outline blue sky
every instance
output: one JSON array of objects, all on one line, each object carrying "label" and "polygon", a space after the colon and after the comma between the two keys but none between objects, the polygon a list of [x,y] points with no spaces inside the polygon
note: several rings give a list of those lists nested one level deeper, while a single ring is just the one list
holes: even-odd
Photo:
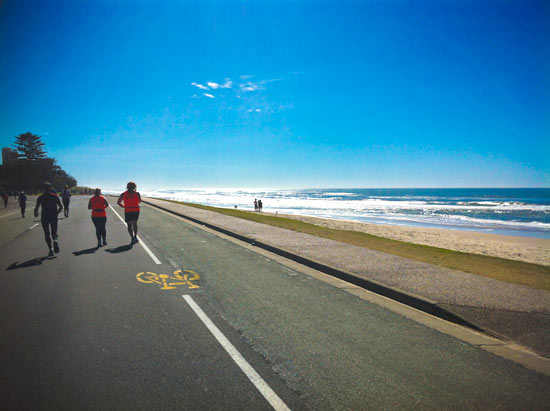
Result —
[{"label": "blue sky", "polygon": [[11,147],[16,135],[29,131],[42,136],[49,153],[83,185],[117,188],[134,179],[140,188],[239,187],[550,187],[550,13],[548,1],[427,1],[368,0],[362,1],[60,1],[0,0],[0,137],[2,147]]}]

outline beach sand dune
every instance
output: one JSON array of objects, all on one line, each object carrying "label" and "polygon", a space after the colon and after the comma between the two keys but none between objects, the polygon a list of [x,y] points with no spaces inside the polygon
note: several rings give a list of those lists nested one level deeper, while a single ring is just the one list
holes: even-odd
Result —
[{"label": "beach sand dune", "polygon": [[339,220],[315,217],[284,214],[279,213],[277,216],[290,218],[325,227],[336,229],[363,232],[381,237],[464,252],[499,257],[514,260],[550,266],[550,239],[545,239],[514,236],[506,236],[467,231],[430,228],[373,224],[344,220]]}]

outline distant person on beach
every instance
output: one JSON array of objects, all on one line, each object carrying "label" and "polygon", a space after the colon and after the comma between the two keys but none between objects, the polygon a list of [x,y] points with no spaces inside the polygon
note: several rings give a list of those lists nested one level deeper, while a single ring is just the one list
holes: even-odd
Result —
[{"label": "distant person on beach", "polygon": [[258,211],[258,202],[256,198],[254,201],[254,210],[257,211]]},{"label": "distant person on beach", "polygon": [[26,207],[27,197],[23,191],[22,190],[19,194],[18,202],[21,210],[22,219],[23,218],[25,217],[25,213]]},{"label": "distant person on beach", "polygon": [[[45,236],[45,239],[49,249],[49,257],[53,256],[54,254],[59,252],[58,237],[57,230],[58,232],[58,214],[64,209],[57,194],[53,193],[52,192],[50,183],[45,182],[44,185],[44,193],[38,197],[34,211],[34,216],[38,218],[38,211],[40,207],[42,207],[41,216],[41,221]],[[52,251],[52,237],[54,247]]]},{"label": "distant person on beach", "polygon": [[107,215],[105,210],[109,205],[107,201],[101,194],[101,188],[96,188],[93,197],[89,201],[88,205],[88,209],[92,210],[91,218],[94,224],[96,230],[97,244],[97,248],[102,246],[107,245],[106,238],[106,229]]},{"label": "distant person on beach", "polygon": [[4,202],[5,208],[7,208],[8,202],[9,197],[7,192],[3,192],[2,194],[2,198]]},{"label": "distant person on beach", "polygon": [[261,199],[259,200],[258,201],[258,211],[261,212],[262,210],[263,204]]},{"label": "distant person on beach", "polygon": [[117,204],[125,209],[125,220],[128,226],[128,231],[131,238],[131,244],[135,244],[139,241],[137,237],[138,227],[137,223],[140,212],[140,208],[139,204],[141,201],[140,193],[136,191],[136,183],[130,181],[127,185],[127,190],[119,196]]},{"label": "distant person on beach", "polygon": [[69,216],[69,206],[71,195],[71,193],[68,187],[68,185],[65,185],[62,191],[61,195],[63,203],[64,209],[64,216],[67,217]]}]

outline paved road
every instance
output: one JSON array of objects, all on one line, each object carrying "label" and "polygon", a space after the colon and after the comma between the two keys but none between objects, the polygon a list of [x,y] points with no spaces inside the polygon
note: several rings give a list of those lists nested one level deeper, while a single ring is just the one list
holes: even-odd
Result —
[{"label": "paved road", "polygon": [[[86,205],[86,199],[73,197],[70,218],[60,220],[60,253],[54,259],[46,259],[47,251],[40,225],[30,229],[39,221],[32,218],[12,220],[2,224],[2,230],[13,232],[10,223],[26,230],[0,249],[3,264],[0,309],[2,313],[0,350],[2,357],[0,376],[1,404],[13,409],[270,409],[269,404],[222,348],[182,298],[183,291],[172,293],[161,290],[159,285],[138,282],[135,275],[141,272],[173,273],[175,269],[165,264],[156,264],[141,246],[128,247],[129,237],[124,226],[110,209],[108,213],[108,246],[97,250],[93,226]],[[241,344],[235,344],[261,369],[263,378],[283,395],[289,406],[301,408],[299,399],[268,366],[260,356]],[[231,330],[228,334],[239,343],[238,334]],[[209,313],[215,321],[217,314]]]},{"label": "paved road", "polygon": [[[140,237],[162,264],[157,264],[140,244],[129,248],[127,230],[112,210],[108,210],[108,246],[98,249],[84,197],[73,197],[70,218],[60,220],[60,253],[53,259],[43,258],[47,253],[42,231],[37,219],[4,217],[11,209],[0,210],[0,238],[0,262],[1,289],[0,401],[13,409],[272,409],[270,403],[213,336],[182,295],[190,296],[257,372],[275,396],[291,409],[547,409],[550,402],[549,378],[415,322],[284,265],[157,210],[144,207],[140,221]],[[188,270],[186,279],[174,274],[176,269]]]}]

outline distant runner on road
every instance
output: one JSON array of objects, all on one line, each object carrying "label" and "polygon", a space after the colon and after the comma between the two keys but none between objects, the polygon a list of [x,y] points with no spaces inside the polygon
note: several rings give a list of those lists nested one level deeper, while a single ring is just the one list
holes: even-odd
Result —
[{"label": "distant runner on road", "polygon": [[68,185],[65,185],[61,195],[63,203],[64,209],[64,216],[67,217],[69,216],[69,205],[70,201],[71,193],[68,187]]},{"label": "distant runner on road", "polygon": [[101,189],[96,187],[94,197],[90,198],[88,205],[88,209],[92,210],[91,217],[96,229],[97,245],[97,249],[103,245],[107,245],[106,238],[106,227],[107,215],[105,210],[109,205],[107,201],[101,194]]},{"label": "distant runner on road", "polygon": [[[59,253],[58,236],[57,232],[58,226],[58,214],[64,209],[57,194],[51,192],[51,184],[46,182],[44,185],[44,194],[38,197],[34,211],[34,216],[38,218],[38,211],[40,207],[42,207],[41,216],[41,220],[46,242],[49,248],[49,255],[50,257],[54,255],[54,249],[56,253]],[[54,248],[52,251],[52,236]],[[50,234],[50,228],[51,230],[51,237]]]},{"label": "distant runner on road", "polygon": [[21,191],[19,195],[18,202],[20,206],[22,218],[26,217],[25,216],[25,212],[26,208],[27,197],[23,191]]},{"label": "distant runner on road", "polygon": [[7,192],[3,192],[2,194],[2,198],[4,202],[5,208],[7,208],[8,202],[9,197]]},{"label": "distant runner on road", "polygon": [[139,192],[136,191],[136,184],[130,181],[127,185],[127,190],[119,196],[117,204],[125,209],[125,220],[127,223],[128,229],[131,239],[131,244],[137,243],[139,241],[137,237],[138,228],[137,223],[139,218],[141,197]]}]

